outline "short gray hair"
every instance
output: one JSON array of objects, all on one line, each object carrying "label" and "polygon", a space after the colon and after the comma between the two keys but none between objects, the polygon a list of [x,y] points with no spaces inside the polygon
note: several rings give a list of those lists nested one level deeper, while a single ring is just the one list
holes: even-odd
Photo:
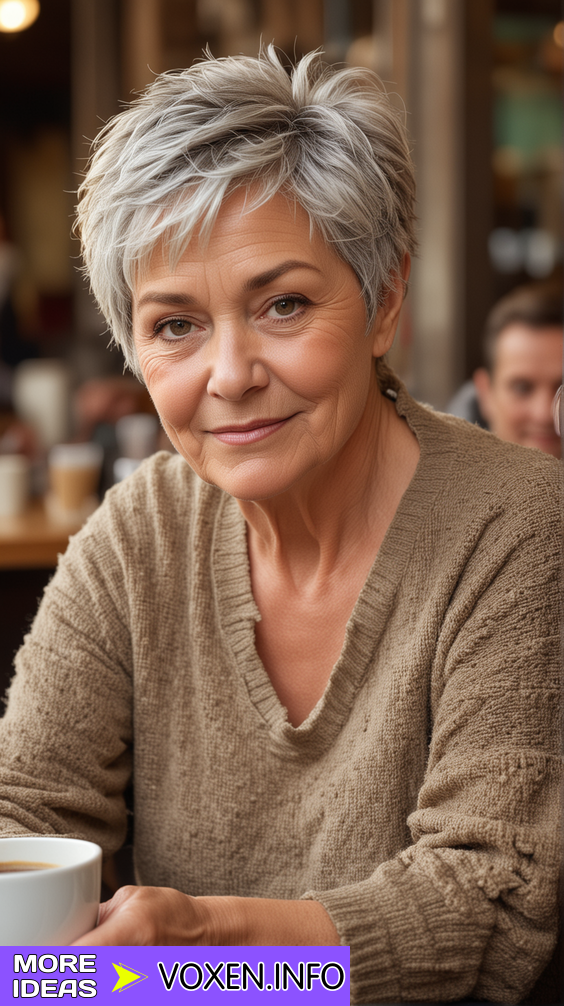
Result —
[{"label": "short gray hair", "polygon": [[261,205],[280,191],[307,211],[311,223],[353,269],[360,282],[369,326],[406,253],[414,250],[415,181],[403,116],[392,104],[376,75],[360,67],[334,70],[324,65],[319,53],[309,53],[288,74],[273,45],[254,58],[243,56],[214,59],[210,54],[184,71],[160,74],[139,99],[105,125],[93,145],[93,154],[80,190],[77,220],[85,265],[95,297],[132,371],[139,372],[132,336],[131,296],[139,270],[145,268],[159,240],[166,240],[172,269],[181,257],[197,224],[202,235],[209,232],[225,197],[238,187],[252,188],[248,209]]}]

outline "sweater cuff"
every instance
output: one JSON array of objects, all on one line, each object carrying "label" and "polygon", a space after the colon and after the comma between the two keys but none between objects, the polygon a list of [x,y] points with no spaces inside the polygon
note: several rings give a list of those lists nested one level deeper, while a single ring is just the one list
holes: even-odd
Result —
[{"label": "sweater cuff", "polygon": [[[439,874],[434,883],[415,868],[407,869],[398,859],[381,865],[374,875],[359,883],[332,890],[307,892],[303,897],[321,902],[333,921],[343,945],[350,945],[351,1003],[458,1000],[470,995],[476,984],[488,939],[495,921],[495,908],[475,885],[465,890],[455,883],[446,864],[437,864]],[[506,1001],[519,1001],[509,995]]]},{"label": "sweater cuff", "polygon": [[374,890],[367,884],[355,885],[322,892],[307,892],[302,898],[317,901],[325,908],[339,934],[341,945],[350,947],[350,969],[351,1003],[398,1002],[402,1000],[398,969],[394,960],[390,940],[383,916],[375,920]]}]

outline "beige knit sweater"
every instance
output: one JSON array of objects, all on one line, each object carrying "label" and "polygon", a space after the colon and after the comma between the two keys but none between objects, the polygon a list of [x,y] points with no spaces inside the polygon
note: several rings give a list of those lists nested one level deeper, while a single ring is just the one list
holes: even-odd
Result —
[{"label": "beige knit sweater", "polygon": [[235,500],[197,479],[182,459],[160,453],[114,490],[68,547],[19,656],[7,714],[0,723],[0,833],[55,832],[93,839],[109,853],[119,847],[125,832],[124,788],[132,770],[135,790],[135,857],[139,883],[172,886],[190,893],[285,898],[315,897],[326,906],[345,944],[350,944],[353,1002],[439,1001],[467,996],[514,1003],[524,996],[550,955],[555,937],[559,755],[558,567],[560,542],[558,464],[540,453],[505,444],[460,420],[440,416],[413,402],[401,387],[397,405],[418,437],[422,456],[351,615],[342,651],[323,697],[301,727],[291,727],[257,654],[253,636],[258,613],[251,591],[244,521]]}]

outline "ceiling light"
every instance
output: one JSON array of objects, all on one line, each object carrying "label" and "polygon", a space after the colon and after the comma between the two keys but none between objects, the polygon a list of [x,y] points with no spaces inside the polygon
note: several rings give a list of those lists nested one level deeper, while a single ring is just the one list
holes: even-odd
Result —
[{"label": "ceiling light", "polygon": [[38,17],[40,10],[40,6],[38,0],[0,0],[0,31],[5,32],[15,32],[23,30],[29,27]]}]

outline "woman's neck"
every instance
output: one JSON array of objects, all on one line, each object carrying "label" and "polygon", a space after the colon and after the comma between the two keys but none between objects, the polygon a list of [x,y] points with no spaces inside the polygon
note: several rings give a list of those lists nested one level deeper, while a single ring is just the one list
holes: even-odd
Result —
[{"label": "woman's neck", "polygon": [[381,394],[375,382],[361,420],[344,447],[327,463],[314,469],[284,493],[267,500],[238,502],[247,523],[251,563],[273,563],[296,584],[323,583],[345,563],[369,548],[374,557],[417,466],[419,449],[416,439],[403,419],[398,416],[393,403]]}]

